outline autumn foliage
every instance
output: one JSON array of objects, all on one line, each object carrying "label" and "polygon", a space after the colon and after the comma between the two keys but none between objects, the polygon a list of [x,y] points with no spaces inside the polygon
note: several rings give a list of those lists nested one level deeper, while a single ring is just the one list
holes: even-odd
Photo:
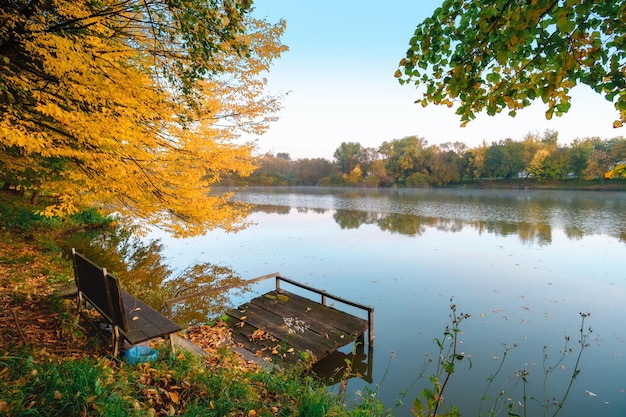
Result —
[{"label": "autumn foliage", "polygon": [[279,43],[285,23],[272,24],[249,17],[250,2],[226,0],[154,0],[142,1],[104,0],[97,2],[57,0],[7,0],[0,7],[0,184],[33,197],[48,196],[45,215],[68,215],[88,205],[129,215],[181,235],[196,234],[215,227],[237,229],[243,220],[243,208],[230,203],[227,195],[210,195],[210,186],[227,174],[249,175],[255,167],[251,144],[236,141],[241,132],[262,133],[280,106],[279,97],[266,96],[263,73],[286,48]]}]

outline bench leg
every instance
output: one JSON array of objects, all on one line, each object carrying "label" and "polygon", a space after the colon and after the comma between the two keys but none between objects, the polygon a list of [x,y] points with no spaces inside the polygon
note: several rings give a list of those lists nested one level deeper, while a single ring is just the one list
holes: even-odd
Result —
[{"label": "bench leg", "polygon": [[77,313],[80,313],[81,309],[82,301],[82,293],[79,289],[77,292]]},{"label": "bench leg", "polygon": [[119,345],[120,341],[119,332],[119,327],[115,324],[112,329],[112,337],[113,351],[113,355],[116,359],[119,353]]}]

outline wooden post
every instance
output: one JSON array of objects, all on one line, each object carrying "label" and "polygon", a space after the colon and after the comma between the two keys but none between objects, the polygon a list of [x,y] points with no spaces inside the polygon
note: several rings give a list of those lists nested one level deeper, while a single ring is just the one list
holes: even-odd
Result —
[{"label": "wooden post", "polygon": [[325,294],[323,292],[321,295],[321,303],[324,305],[326,305],[327,299]]},{"label": "wooden post", "polygon": [[368,333],[369,343],[371,347],[373,345],[374,337],[374,310],[375,309],[372,308],[368,309]]},{"label": "wooden post", "polygon": [[275,278],[276,286],[275,286],[276,288],[277,293],[280,289],[280,278],[277,274]]}]

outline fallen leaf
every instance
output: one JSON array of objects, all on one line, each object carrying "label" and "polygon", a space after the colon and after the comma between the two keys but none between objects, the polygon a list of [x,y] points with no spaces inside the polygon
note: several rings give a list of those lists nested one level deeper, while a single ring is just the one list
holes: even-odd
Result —
[{"label": "fallen leaf", "polygon": [[179,395],[177,392],[173,391],[169,391],[168,393],[170,398],[174,403],[178,404],[179,400]]}]

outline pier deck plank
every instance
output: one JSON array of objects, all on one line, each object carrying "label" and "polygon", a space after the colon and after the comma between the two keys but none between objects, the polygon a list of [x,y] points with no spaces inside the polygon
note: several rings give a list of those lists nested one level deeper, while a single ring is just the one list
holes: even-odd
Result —
[{"label": "pier deck plank", "polygon": [[277,363],[296,364],[302,361],[301,352],[308,352],[312,357],[313,362],[319,361],[341,347],[361,338],[368,327],[368,321],[363,319],[292,293],[282,290],[275,290],[256,298],[226,313],[230,317],[229,326],[232,330],[234,342],[252,353]]}]

